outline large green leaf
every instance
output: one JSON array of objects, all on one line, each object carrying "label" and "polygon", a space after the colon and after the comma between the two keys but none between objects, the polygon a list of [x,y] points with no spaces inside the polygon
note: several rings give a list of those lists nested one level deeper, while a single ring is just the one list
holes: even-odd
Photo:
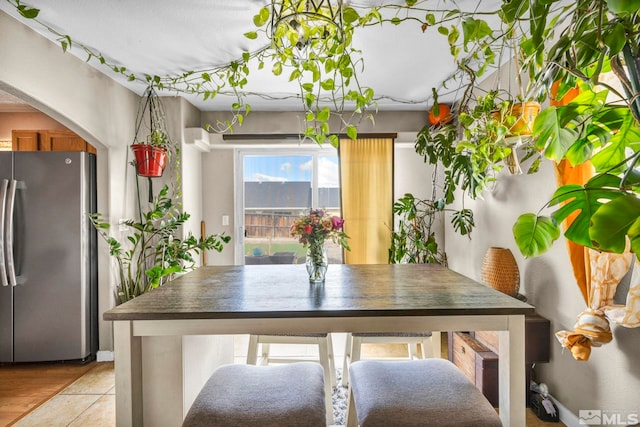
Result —
[{"label": "large green leaf", "polygon": [[545,1],[533,1],[531,7],[530,32],[533,45],[543,48],[545,31],[547,26],[547,17],[549,10],[549,4]]},{"label": "large green leaf", "polygon": [[634,13],[640,9],[640,0],[606,0],[607,5],[609,10],[617,14],[628,13]]},{"label": "large green leaf", "polygon": [[[568,120],[563,120],[561,115],[563,110],[553,107],[549,107],[541,112],[537,117],[534,123],[533,132],[537,137],[536,147],[544,150],[545,157],[558,161],[562,159],[567,151],[571,147],[578,137],[578,133],[573,129],[565,127]],[[574,115],[577,116],[577,113],[574,109]]]},{"label": "large green leaf", "polygon": [[557,225],[551,218],[544,216],[537,216],[531,213],[527,213],[520,216],[513,227],[513,233],[518,247],[523,255],[527,258],[537,256],[547,251],[553,243],[560,235],[560,229]]},{"label": "large green leaf", "polygon": [[[621,172],[627,168],[623,163],[624,160],[627,156],[626,152],[627,148],[640,142],[640,130],[631,114],[627,114],[622,124],[617,132],[612,136],[608,145],[592,157],[592,162],[598,172],[603,172],[611,170],[613,172]],[[616,171],[611,169],[615,167],[619,168]],[[628,108],[625,112],[629,113]]]},{"label": "large green leaf", "polygon": [[581,84],[580,89],[581,91],[579,95],[574,98],[569,105],[561,108],[564,109],[570,106],[577,106],[579,114],[583,114],[588,111],[593,111],[604,105],[608,94],[608,90],[603,90],[596,92],[589,89],[585,86]]},{"label": "large green leaf", "polygon": [[476,42],[481,40],[484,38],[492,35],[493,31],[486,21],[480,19],[476,19],[471,17],[467,17],[462,23],[462,27],[464,36],[464,42],[465,48],[469,42]]},{"label": "large green leaf", "polygon": [[624,26],[622,23],[618,22],[614,26],[609,33],[605,35],[605,43],[610,49],[609,55],[612,56],[620,52],[622,49],[626,41],[626,36]]},{"label": "large green leaf", "polygon": [[573,144],[565,154],[565,158],[573,165],[578,165],[583,163],[591,158],[594,147],[590,140],[587,138],[581,138]]},{"label": "large green leaf", "polygon": [[591,218],[592,223],[590,233],[593,246],[601,250],[619,253],[624,251],[626,244],[626,237],[632,227],[636,224],[636,227],[632,231],[636,233],[636,238],[638,238],[637,233],[638,223],[640,219],[640,201],[635,194],[629,194],[627,193],[603,205],[595,212]]},{"label": "large green leaf", "polygon": [[590,232],[591,219],[595,212],[607,201],[612,200],[622,195],[619,189],[620,178],[610,174],[602,174],[594,177],[583,186],[572,184],[562,186],[556,190],[549,204],[551,206],[565,203],[551,215],[558,224],[575,212],[579,213],[565,232],[565,237],[574,242],[587,247],[592,247]]},{"label": "large green leaf", "polygon": [[516,18],[520,18],[529,8],[529,0],[513,0],[509,1],[503,2],[500,12],[500,16],[503,22],[509,23],[514,22]]},{"label": "large green leaf", "polygon": [[[626,158],[627,139],[626,141],[623,135],[618,138],[619,134],[616,134],[609,145],[595,154],[592,159],[592,163],[598,172],[603,172],[607,171],[616,172],[622,172],[628,168],[623,162]],[[627,138],[634,138],[635,141],[640,141],[640,131],[636,129],[624,133]]]}]

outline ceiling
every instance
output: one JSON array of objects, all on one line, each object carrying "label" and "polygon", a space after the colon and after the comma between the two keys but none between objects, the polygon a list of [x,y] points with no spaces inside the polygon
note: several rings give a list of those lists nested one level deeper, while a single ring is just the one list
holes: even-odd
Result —
[{"label": "ceiling", "polygon": [[[255,51],[266,43],[266,39],[249,40],[242,35],[255,29],[251,18],[270,0],[182,0],[145,0],[141,1],[113,0],[58,0],[54,2],[42,0],[30,0],[21,2],[40,9],[39,20],[46,25],[103,54],[108,60],[127,68],[137,74],[176,75],[191,70],[197,70],[227,63],[241,56],[242,51]],[[409,21],[397,26],[388,23],[357,30],[352,45],[362,51],[364,68],[359,74],[360,84],[374,89],[380,110],[422,110],[431,104],[432,87],[439,87],[441,81],[453,72],[454,66],[446,40],[434,27],[423,32],[419,23]],[[252,66],[249,83],[244,90],[249,93],[247,100],[253,110],[272,111],[301,109],[297,84],[287,82],[287,78],[274,76],[267,64],[261,71]],[[218,95],[211,101],[192,96],[186,98],[203,111],[228,110],[235,100],[234,96]],[[454,4],[461,9],[494,8],[500,0],[439,0],[428,5],[435,5],[446,1],[449,8]],[[56,37],[36,22],[20,18],[8,2],[0,0],[0,9],[54,41]],[[90,64],[138,94],[143,94],[145,83],[128,81],[92,60]],[[356,9],[386,2],[382,0],[353,0],[348,3]],[[8,109],[12,98],[0,94],[0,108]],[[70,52],[85,60],[87,54],[74,47]],[[450,102],[456,98],[455,87],[443,100]],[[425,12],[415,12],[422,16]]]}]

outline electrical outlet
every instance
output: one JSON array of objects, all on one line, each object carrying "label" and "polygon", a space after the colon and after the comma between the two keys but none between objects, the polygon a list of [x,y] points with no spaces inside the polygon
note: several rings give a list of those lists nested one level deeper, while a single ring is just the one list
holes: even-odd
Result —
[{"label": "electrical outlet", "polygon": [[129,227],[125,224],[126,219],[119,219],[118,224],[119,224],[119,228],[118,228],[120,232],[123,232],[128,231]]},{"label": "electrical outlet", "polygon": [[229,216],[227,215],[223,215],[222,218],[222,226],[228,226],[229,224]]}]

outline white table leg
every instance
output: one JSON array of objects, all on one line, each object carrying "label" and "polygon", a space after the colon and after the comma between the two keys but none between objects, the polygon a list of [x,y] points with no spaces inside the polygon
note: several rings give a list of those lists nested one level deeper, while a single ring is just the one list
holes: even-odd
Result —
[{"label": "white table leg", "polygon": [[525,427],[526,422],[525,405],[525,392],[526,388],[525,381],[525,315],[510,315],[508,319],[508,331],[499,331],[499,411],[502,422],[505,427]]},{"label": "white table leg", "polygon": [[133,336],[133,325],[131,321],[114,321],[114,328],[115,383],[116,395],[116,427],[130,427],[143,425],[142,387],[142,351],[141,338]]},{"label": "white table leg", "polygon": [[433,356],[435,358],[441,358],[441,332],[439,331],[432,331],[432,335],[431,337]]}]

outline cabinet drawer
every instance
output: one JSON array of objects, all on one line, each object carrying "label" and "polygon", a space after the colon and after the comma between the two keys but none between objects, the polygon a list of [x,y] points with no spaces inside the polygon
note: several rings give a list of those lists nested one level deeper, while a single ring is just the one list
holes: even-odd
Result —
[{"label": "cabinet drawer", "polygon": [[450,359],[482,392],[492,405],[497,407],[498,403],[498,356],[481,343],[473,338],[467,333],[455,332],[450,335]]},{"label": "cabinet drawer", "polygon": [[477,341],[474,341],[468,334],[457,332],[453,334],[452,346],[453,348],[453,358],[452,362],[461,369],[466,376],[473,382],[475,383],[475,359],[476,349],[478,348]]}]

